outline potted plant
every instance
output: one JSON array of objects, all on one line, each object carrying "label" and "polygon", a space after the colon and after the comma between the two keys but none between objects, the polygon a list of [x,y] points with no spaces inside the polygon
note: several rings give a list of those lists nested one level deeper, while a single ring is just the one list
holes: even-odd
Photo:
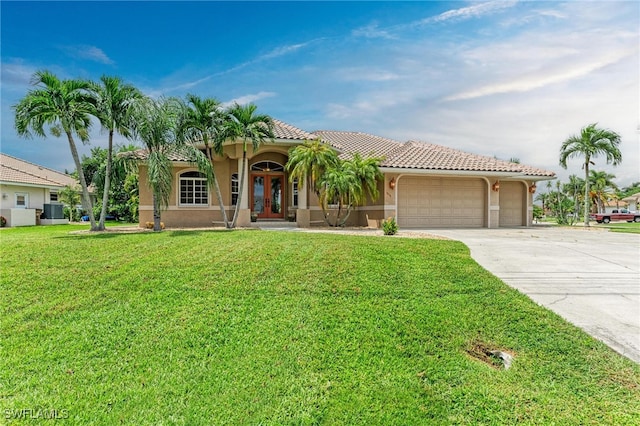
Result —
[{"label": "potted plant", "polygon": [[257,212],[253,211],[251,213],[251,222],[257,222],[258,214]]}]

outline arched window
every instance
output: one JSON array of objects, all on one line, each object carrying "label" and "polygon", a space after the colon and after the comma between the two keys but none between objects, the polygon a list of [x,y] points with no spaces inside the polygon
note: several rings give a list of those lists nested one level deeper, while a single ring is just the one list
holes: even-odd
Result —
[{"label": "arched window", "polygon": [[239,189],[239,182],[238,175],[239,174],[235,173],[231,175],[231,202],[232,206],[237,204]]},{"label": "arched window", "polygon": [[279,172],[284,171],[284,166],[278,163],[271,161],[260,161],[262,162],[254,163],[251,167],[251,171],[275,172]]},{"label": "arched window", "polygon": [[203,206],[208,205],[208,187],[206,178],[202,173],[195,171],[181,173],[179,180],[179,205],[188,205]]}]

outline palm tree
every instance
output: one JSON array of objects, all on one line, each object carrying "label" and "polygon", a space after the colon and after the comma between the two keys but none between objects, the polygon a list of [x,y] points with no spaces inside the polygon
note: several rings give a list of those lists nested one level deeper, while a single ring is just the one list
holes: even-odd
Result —
[{"label": "palm tree", "polygon": [[75,164],[82,190],[83,205],[89,216],[92,231],[98,230],[95,221],[92,204],[74,138],[74,134],[84,143],[88,142],[92,115],[96,115],[96,111],[90,91],[93,85],[89,82],[84,80],[61,80],[49,71],[36,71],[32,78],[32,83],[36,88],[28,91],[27,95],[14,106],[15,114],[15,125],[18,135],[28,138],[32,137],[32,132],[41,137],[46,137],[45,126],[49,127],[49,132],[58,138],[64,133],[67,137],[72,156]]},{"label": "palm tree", "polygon": [[612,181],[615,179],[615,175],[602,171],[590,170],[589,182],[591,190],[590,193],[591,198],[596,205],[598,213],[604,213],[604,204],[615,195],[615,190],[617,189],[617,185]]},{"label": "palm tree", "polygon": [[[383,177],[379,169],[380,158],[363,158],[358,153],[348,160],[340,160],[335,151],[330,147],[317,140],[304,143],[291,150],[286,167],[290,174],[289,180],[306,181],[308,186],[317,196],[326,223],[330,226],[344,226],[353,208],[365,201],[367,196],[373,199],[378,197],[377,182]],[[335,215],[331,217],[330,204],[336,204]]]},{"label": "palm tree", "polygon": [[220,107],[220,103],[216,99],[210,98],[202,99],[195,95],[189,94],[185,97],[187,102],[184,106],[184,110],[181,122],[179,128],[182,137],[194,143],[204,143],[205,149],[205,153],[212,166],[213,174],[213,184],[216,195],[224,223],[227,228],[231,227],[225,210],[224,203],[213,164],[213,154],[222,155],[223,151],[223,143],[226,137],[226,123],[228,116]]},{"label": "palm tree", "polygon": [[254,115],[257,108],[254,104],[242,105],[236,103],[228,109],[229,117],[226,128],[226,135],[232,139],[242,138],[243,144],[243,154],[240,177],[238,196],[238,202],[236,205],[231,225],[231,228],[235,228],[239,212],[244,188],[246,169],[247,147],[248,142],[251,141],[253,147],[253,151],[256,152],[261,144],[268,138],[272,139],[275,137],[273,131],[273,121],[271,117],[267,115]]},{"label": "palm tree", "polygon": [[584,217],[584,222],[585,226],[589,226],[589,193],[590,189],[589,178],[589,165],[592,164],[592,158],[601,155],[605,155],[607,163],[612,163],[614,166],[619,164],[622,160],[622,155],[618,146],[620,142],[620,138],[619,134],[611,130],[598,128],[596,122],[582,128],[580,135],[573,135],[563,142],[560,151],[560,166],[567,169],[567,158],[584,157],[585,182]]},{"label": "palm tree", "polygon": [[[320,180],[319,185],[321,191],[319,199],[327,224],[335,227],[344,226],[354,207],[363,204],[368,196],[374,200],[378,197],[377,182],[383,176],[379,169],[381,158],[374,157],[364,158],[356,152],[351,159],[339,161],[338,166],[328,169]],[[331,218],[328,208],[330,204],[336,204],[335,218]]]},{"label": "palm tree", "polygon": [[108,143],[108,147],[101,214],[99,219],[98,230],[104,230],[104,222],[107,211],[112,173],[113,151],[113,137],[115,132],[127,138],[131,138],[131,126],[128,112],[134,101],[142,97],[142,93],[137,89],[131,85],[123,84],[119,77],[102,76],[100,80],[102,84],[93,84],[93,90],[96,102],[97,116],[104,129],[108,131],[109,136]]},{"label": "palm tree", "polygon": [[198,168],[207,178],[210,183],[212,179],[211,164],[203,153],[193,145],[185,142],[183,138],[179,137],[178,126],[180,115],[182,111],[182,104],[179,99],[171,98],[156,100],[148,98],[142,98],[134,103],[130,113],[134,123],[132,127],[135,136],[143,142],[147,150],[147,162],[148,182],[153,194],[154,231],[161,231],[160,215],[161,209],[168,206],[172,185],[172,163],[170,156],[174,154],[181,154],[191,159],[193,163],[197,164]]},{"label": "palm tree", "polygon": [[286,167],[289,174],[289,179],[292,183],[295,179],[301,182],[306,181],[307,188],[310,188],[319,198],[320,192],[320,179],[325,173],[329,169],[337,167],[339,160],[335,151],[328,145],[323,143],[319,139],[312,141],[308,141],[294,148],[289,151],[289,158]]},{"label": "palm tree", "polygon": [[60,202],[67,206],[69,210],[70,222],[73,222],[73,213],[76,209],[81,200],[77,190],[69,185],[66,186],[59,193],[59,198]]},{"label": "palm tree", "polygon": [[569,175],[569,182],[563,185],[563,192],[567,194],[573,198],[574,202],[574,215],[577,217],[579,213],[579,206],[581,198],[583,194],[584,188],[584,180],[580,178],[575,175]]}]

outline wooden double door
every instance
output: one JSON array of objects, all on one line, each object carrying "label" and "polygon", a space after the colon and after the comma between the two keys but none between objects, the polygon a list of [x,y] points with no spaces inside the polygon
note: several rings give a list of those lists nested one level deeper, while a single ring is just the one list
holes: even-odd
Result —
[{"label": "wooden double door", "polygon": [[251,206],[252,212],[256,213],[258,218],[272,218],[270,219],[284,218],[284,199],[285,177],[283,173],[251,173]]}]

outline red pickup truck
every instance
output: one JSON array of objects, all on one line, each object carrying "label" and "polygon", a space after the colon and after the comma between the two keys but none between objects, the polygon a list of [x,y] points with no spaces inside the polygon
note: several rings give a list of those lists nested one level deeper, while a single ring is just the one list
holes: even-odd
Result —
[{"label": "red pickup truck", "polygon": [[605,213],[591,214],[590,219],[598,222],[599,223],[608,223],[612,221],[640,222],[640,213],[627,210],[628,209],[615,209],[610,213]]}]

